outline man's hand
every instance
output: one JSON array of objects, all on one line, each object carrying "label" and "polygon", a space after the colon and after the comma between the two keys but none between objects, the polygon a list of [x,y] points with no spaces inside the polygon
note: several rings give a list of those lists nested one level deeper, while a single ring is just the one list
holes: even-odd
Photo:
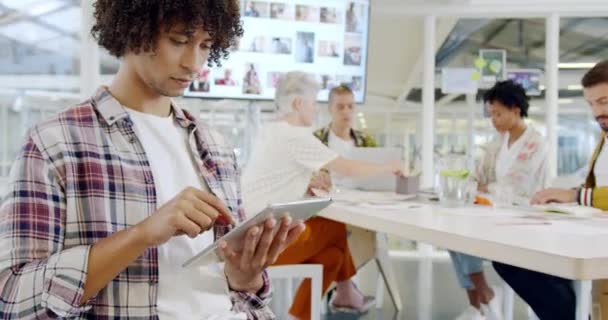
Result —
[{"label": "man's hand", "polygon": [[82,299],[82,304],[92,298],[120,273],[123,271],[145,251],[149,248],[161,245],[176,235],[186,234],[193,238],[197,236],[202,232],[211,228],[214,224],[225,223],[234,224],[231,214],[219,199],[210,194],[194,188],[187,188],[147,218],[133,227],[119,231],[95,243],[90,250],[86,281]]},{"label": "man's hand", "polygon": [[577,202],[577,194],[576,190],[564,189],[558,189],[552,188],[541,191],[535,194],[531,200],[531,204],[535,205],[538,204],[545,204],[554,202],[559,203],[568,203]]},{"label": "man's hand", "polygon": [[[235,244],[223,242],[219,244],[220,254],[225,262],[225,273],[229,285],[232,290],[245,292],[256,293],[263,287],[262,271],[275,262],[282,251],[294,241],[304,231],[305,227],[303,223],[299,222],[296,227],[289,230],[289,227],[292,221],[290,217],[284,217],[279,223],[274,219],[268,219],[262,224],[250,228],[247,232],[246,239],[243,241],[244,245],[242,249],[235,249]],[[278,231],[274,232],[277,223],[281,224]]]},{"label": "man's hand", "polygon": [[212,228],[215,223],[230,224],[234,224],[234,221],[229,210],[225,206],[218,198],[209,193],[193,188],[186,188],[175,197],[164,205],[149,217],[144,220],[135,227],[140,231],[139,234],[143,235],[145,243],[148,247],[152,247],[160,245],[166,242],[171,238],[178,235],[187,234],[190,238],[194,238],[203,232]]},{"label": "man's hand", "polygon": [[483,193],[489,193],[489,190],[488,185],[485,185],[479,184],[477,190],[478,192]]},{"label": "man's hand", "polygon": [[409,173],[405,167],[405,165],[402,161],[394,160],[396,161],[391,161],[386,164],[387,170],[392,173],[396,176],[403,177],[408,175]]},{"label": "man's hand", "polygon": [[332,185],[331,175],[327,171],[323,170],[314,175],[311,180],[308,187],[307,191],[307,195],[312,196],[316,196],[314,189],[321,190],[328,193],[331,191]]}]

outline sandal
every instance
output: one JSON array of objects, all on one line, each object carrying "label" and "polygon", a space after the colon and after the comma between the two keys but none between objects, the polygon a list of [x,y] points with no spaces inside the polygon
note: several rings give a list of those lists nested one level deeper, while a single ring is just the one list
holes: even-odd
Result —
[{"label": "sandal", "polygon": [[329,303],[329,310],[333,313],[345,313],[361,315],[366,313],[372,308],[375,303],[375,298],[370,296],[364,296],[363,305],[359,309],[348,306],[338,306],[333,303],[333,296]]}]

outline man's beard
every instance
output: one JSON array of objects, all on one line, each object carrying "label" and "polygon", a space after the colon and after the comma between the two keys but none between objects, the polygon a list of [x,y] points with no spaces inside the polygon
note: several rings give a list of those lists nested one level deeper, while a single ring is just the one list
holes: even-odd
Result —
[{"label": "man's beard", "polygon": [[[608,133],[608,116],[602,115],[604,116],[600,116],[596,117],[596,119],[598,122],[598,123],[603,131]],[[605,120],[606,122],[607,123],[602,123],[601,120]]]}]

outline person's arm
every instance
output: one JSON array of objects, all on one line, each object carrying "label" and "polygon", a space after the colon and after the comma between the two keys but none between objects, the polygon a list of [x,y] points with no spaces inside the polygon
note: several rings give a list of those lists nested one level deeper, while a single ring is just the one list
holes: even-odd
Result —
[{"label": "person's arm", "polygon": [[364,177],[382,174],[391,173],[399,174],[404,169],[402,165],[399,161],[392,162],[385,164],[377,164],[369,162],[346,159],[346,158],[340,156],[330,162],[325,166],[329,171],[337,173],[340,175],[350,177]]},{"label": "person's arm", "polygon": [[218,198],[206,192],[193,188],[186,188],[146,219],[132,227],[118,232],[97,242],[92,246],[89,256],[88,279],[85,284],[83,300],[87,300],[95,295],[142,254],[146,249],[164,244],[176,235],[186,234],[191,238],[195,238],[213,227],[215,223],[235,224],[229,211]]},{"label": "person's arm", "polygon": [[[276,318],[269,305],[272,294],[272,287],[267,271],[262,271],[260,277],[262,282],[249,290],[238,290],[241,289],[230,286],[230,280],[228,275],[226,276],[229,284],[230,296],[233,306],[233,311],[246,313],[248,319],[272,319]],[[242,197],[241,170],[237,163],[235,154],[233,157],[235,174],[236,191],[238,206],[236,214],[239,223],[247,217],[243,204]]]},{"label": "person's arm", "polygon": [[340,156],[309,133],[305,135],[296,132],[286,140],[286,150],[293,158],[298,163],[314,172],[324,169],[349,177],[363,177],[386,173],[402,174],[405,168],[400,161],[396,161],[383,164],[375,164],[370,162],[350,160]]},{"label": "person's arm", "polygon": [[60,176],[49,160],[45,158],[30,136],[26,142],[12,168],[6,195],[0,208],[0,298],[3,306],[0,310],[0,319],[17,319],[28,313],[30,318],[45,318],[52,314],[63,318],[74,317],[89,309],[84,298],[84,285],[87,280],[90,246],[82,245],[64,249],[63,244],[65,229],[66,201]]},{"label": "person's arm", "polygon": [[580,205],[594,207],[608,212],[608,186],[601,186],[603,187],[587,188],[581,188],[577,193],[577,200]]}]

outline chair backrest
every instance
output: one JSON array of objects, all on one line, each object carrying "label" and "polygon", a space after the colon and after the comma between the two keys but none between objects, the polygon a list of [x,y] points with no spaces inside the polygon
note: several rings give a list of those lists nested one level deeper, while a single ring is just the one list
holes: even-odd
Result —
[{"label": "chair backrest", "polygon": [[[271,280],[286,279],[290,281],[294,279],[311,279],[311,320],[320,320],[321,316],[322,291],[323,275],[323,266],[319,264],[296,264],[292,265],[273,266],[266,269]],[[281,292],[281,289],[292,291],[291,285],[288,285],[284,288],[278,288],[275,280],[273,283],[275,293],[271,302],[272,310],[276,313],[277,317],[281,319],[285,318],[288,310],[284,310],[287,305],[287,309],[291,305],[292,301],[277,301],[283,298],[292,296],[291,292]]]}]

